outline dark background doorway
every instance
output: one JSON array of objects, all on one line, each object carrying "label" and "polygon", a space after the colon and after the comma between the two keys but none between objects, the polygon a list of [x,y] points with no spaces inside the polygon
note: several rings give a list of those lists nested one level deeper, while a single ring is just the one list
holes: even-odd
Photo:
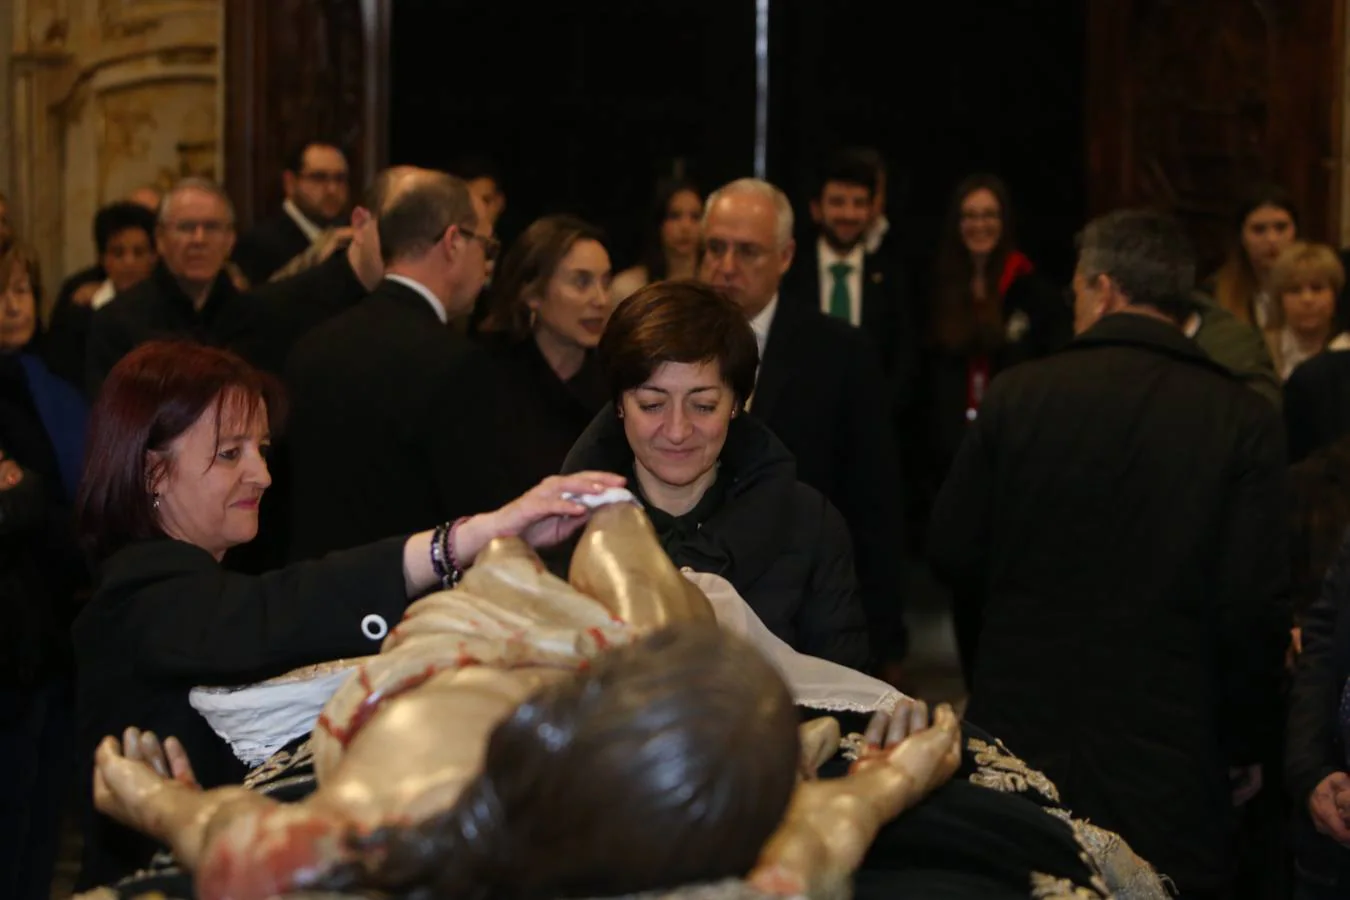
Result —
[{"label": "dark background doorway", "polygon": [[[755,0],[621,0],[557,5],[485,4],[460,0],[399,0],[391,12],[390,161],[445,167],[464,152],[490,156],[503,168],[508,191],[507,236],[547,211],[572,211],[593,219],[612,232],[618,267],[631,262],[653,181],[680,160],[706,189],[753,171],[755,95]],[[909,240],[916,269],[925,269],[948,193],[960,178],[976,170],[994,170],[1010,181],[1025,249],[1054,276],[1065,276],[1072,263],[1072,237],[1084,217],[1084,4],[1070,0],[972,0],[924,5],[922,25],[899,18],[894,0],[772,0],[768,176],[789,191],[802,217],[815,163],[824,150],[838,143],[875,144],[890,160],[892,219]]]}]

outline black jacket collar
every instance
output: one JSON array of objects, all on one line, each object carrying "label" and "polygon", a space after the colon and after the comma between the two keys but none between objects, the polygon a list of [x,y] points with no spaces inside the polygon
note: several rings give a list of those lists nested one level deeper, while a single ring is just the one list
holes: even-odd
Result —
[{"label": "black jacket collar", "polygon": [[161,298],[180,315],[190,320],[208,321],[216,317],[222,309],[238,296],[236,288],[224,270],[218,273],[208,293],[207,298],[200,311],[195,308],[192,300],[183,289],[178,280],[161,259],[151,276]]},{"label": "black jacket collar", "polygon": [[1122,312],[1105,316],[1067,346],[1067,352],[1103,346],[1130,346],[1148,350],[1212,369],[1227,375],[1226,370],[1212,360],[1177,326],[1150,316]]},{"label": "black jacket collar", "polygon": [[[680,546],[663,545],[677,562],[700,571],[718,574],[739,585],[751,584],[781,556],[783,544],[782,530],[793,527],[792,504],[796,489],[796,459],[770,430],[755,418],[739,415],[731,421],[721,455],[718,490],[726,493],[718,511],[700,510],[707,516],[695,534],[673,533]],[[591,470],[632,473],[635,457],[613,406],[605,406],[574,445],[562,467],[563,474]]]}]

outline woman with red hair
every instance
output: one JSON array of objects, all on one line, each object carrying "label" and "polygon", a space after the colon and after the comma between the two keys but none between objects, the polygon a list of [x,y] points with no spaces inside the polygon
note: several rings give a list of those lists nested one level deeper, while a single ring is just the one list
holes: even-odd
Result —
[{"label": "woman with red hair", "polygon": [[[266,460],[272,429],[282,413],[277,384],[229,352],[189,343],[151,341],[115,365],[92,412],[77,512],[80,535],[100,566],[94,595],[76,622],[78,750],[88,760],[99,740],[133,725],[178,737],[190,754],[203,787],[239,782],[246,769],[189,703],[189,690],[196,685],[230,686],[254,682],[315,662],[375,653],[412,598],[454,582],[489,540],[514,534],[539,547],[566,539],[587,520],[587,508],[563,497],[623,485],[620,476],[591,472],[549,479],[501,509],[254,577],[228,572],[219,564],[226,551],[255,537],[260,502],[270,482]],[[90,810],[81,883],[89,886],[110,882],[147,863],[154,846]]]}]

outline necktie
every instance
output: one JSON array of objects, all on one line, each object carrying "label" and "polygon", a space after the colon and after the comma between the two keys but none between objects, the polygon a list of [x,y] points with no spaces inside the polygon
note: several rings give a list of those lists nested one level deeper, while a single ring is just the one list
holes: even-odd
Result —
[{"label": "necktie", "polygon": [[848,278],[854,267],[848,262],[839,261],[829,265],[829,271],[833,279],[830,297],[829,312],[832,317],[838,318],[847,322],[851,321],[852,306]]}]

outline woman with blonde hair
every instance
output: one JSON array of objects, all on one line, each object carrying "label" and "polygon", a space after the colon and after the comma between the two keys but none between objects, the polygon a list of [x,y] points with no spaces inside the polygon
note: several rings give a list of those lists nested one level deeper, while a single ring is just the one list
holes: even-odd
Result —
[{"label": "woman with blonde hair", "polygon": [[1273,361],[1282,381],[1287,379],[1296,367],[1326,349],[1341,350],[1350,348],[1350,333],[1336,333],[1336,299],[1345,282],[1345,272],[1335,250],[1327,245],[1295,241],[1277,257],[1268,279],[1271,295],[1277,302],[1271,306],[1264,331]]}]

